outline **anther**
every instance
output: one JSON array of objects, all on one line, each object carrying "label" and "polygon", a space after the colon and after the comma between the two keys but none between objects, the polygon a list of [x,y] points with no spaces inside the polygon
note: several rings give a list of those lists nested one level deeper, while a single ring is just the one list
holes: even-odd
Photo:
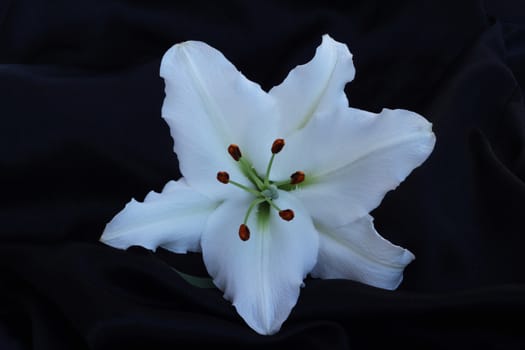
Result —
[{"label": "anther", "polygon": [[217,180],[222,183],[224,184],[228,184],[229,182],[229,174],[226,172],[222,171],[217,173]]},{"label": "anther", "polygon": [[232,144],[228,146],[228,152],[235,161],[239,161],[242,156],[239,146],[235,144]]},{"label": "anther", "polygon": [[285,143],[284,139],[277,139],[273,142],[272,146],[271,151],[273,154],[276,154],[280,152],[283,148],[285,144]]},{"label": "anther", "polygon": [[239,228],[239,236],[242,241],[247,241],[250,237],[250,231],[247,225],[243,224],[241,224]]},{"label": "anther", "polygon": [[297,171],[290,176],[291,178],[290,184],[295,185],[301,183],[305,180],[305,176],[304,172],[300,171]]},{"label": "anther", "polygon": [[294,217],[294,213],[293,210],[289,209],[285,209],[287,210],[283,210],[279,211],[279,216],[283,219],[287,221],[291,221]]}]

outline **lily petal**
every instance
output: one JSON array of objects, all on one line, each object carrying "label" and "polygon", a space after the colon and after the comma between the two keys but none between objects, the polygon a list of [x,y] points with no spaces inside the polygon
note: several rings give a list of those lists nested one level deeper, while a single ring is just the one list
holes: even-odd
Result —
[{"label": "lily petal", "polygon": [[162,115],[168,124],[174,141],[174,148],[179,160],[181,171],[191,186],[213,198],[223,198],[235,196],[240,191],[232,190],[232,186],[223,186],[215,180],[218,171],[226,171],[237,181],[249,186],[252,185],[241,173],[236,162],[229,156],[227,149],[230,144],[238,144],[244,156],[262,173],[271,155],[270,148],[277,135],[277,121],[279,117],[273,99],[256,84],[245,78],[220,52],[204,43],[196,41],[188,41],[174,46],[165,53],[161,63],[160,74],[164,78],[166,95],[162,108]]},{"label": "lily petal", "polygon": [[286,192],[280,192],[280,198],[274,202],[282,208],[293,208],[296,217],[290,221],[285,221],[280,218],[276,210],[271,209],[266,224],[258,223],[257,215],[251,215],[248,225],[251,231],[250,240],[242,241],[237,234],[239,226],[242,222],[249,201],[231,200],[226,201],[211,215],[202,238],[203,257],[208,270],[218,288],[224,291],[225,298],[232,301],[238,312],[248,325],[261,334],[272,334],[278,331],[296,303],[304,277],[315,265],[318,247],[318,235],[309,216],[304,210],[299,202]]},{"label": "lily petal", "polygon": [[[286,149],[280,154],[272,171],[278,179],[299,170],[304,171],[309,182],[294,193],[302,201],[316,222],[328,227],[339,227],[364,216],[379,205],[386,192],[397,187],[413,169],[419,166],[430,155],[435,143],[435,137],[431,129],[432,124],[416,113],[404,110],[393,110],[385,109],[378,115],[357,109],[349,108],[344,112],[327,119],[315,119],[304,129],[289,138]],[[310,140],[320,140],[314,144]]]},{"label": "lily petal", "polygon": [[334,40],[328,35],[323,35],[321,44],[317,49],[314,57],[311,61],[292,70],[281,84],[270,90],[269,94],[275,98],[282,116],[281,125],[282,134],[286,137],[295,130],[303,128],[316,116],[327,116],[340,109],[348,107],[348,102],[344,90],[345,85],[354,78],[355,72],[352,60],[352,56],[347,46]]},{"label": "lily petal", "polygon": [[169,181],[161,193],[150,192],[142,203],[132,199],[121,212],[116,215],[106,226],[99,241],[116,248],[125,249],[133,245],[139,245],[152,250],[160,246],[178,253],[184,253],[188,251],[200,252],[200,238],[210,213],[217,207],[218,203],[195,191],[182,180],[177,181]]},{"label": "lily petal", "polygon": [[347,225],[334,229],[323,227],[317,227],[320,236],[318,261],[311,273],[312,277],[328,279],[348,279],[358,281],[376,287],[393,290],[397,288],[403,279],[403,270],[415,257],[410,251],[391,243],[379,235],[373,225],[373,218],[368,215]]}]

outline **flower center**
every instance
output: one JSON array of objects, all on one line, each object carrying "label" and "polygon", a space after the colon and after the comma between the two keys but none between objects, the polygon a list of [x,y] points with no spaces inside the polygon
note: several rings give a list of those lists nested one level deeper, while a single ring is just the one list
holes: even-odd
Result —
[{"label": "flower center", "polygon": [[233,159],[238,162],[242,172],[251,181],[255,188],[248,187],[230,179],[229,174],[223,171],[217,173],[217,180],[222,183],[227,184],[231,184],[247,192],[251,193],[254,197],[248,208],[243,221],[239,228],[239,236],[241,240],[245,241],[249,239],[250,235],[250,231],[247,225],[247,222],[253,209],[265,203],[269,206],[270,210],[273,208],[278,211],[280,217],[286,221],[291,221],[294,217],[294,213],[292,209],[282,209],[277,206],[274,201],[279,198],[279,190],[289,191],[295,188],[306,179],[303,171],[297,171],[290,176],[290,179],[282,181],[274,181],[270,180],[270,175],[275,156],[284,148],[285,143],[284,139],[276,139],[273,143],[271,149],[272,155],[267,166],[264,177],[261,177],[252,166],[242,155],[240,148],[234,144],[229,145],[228,152]]}]

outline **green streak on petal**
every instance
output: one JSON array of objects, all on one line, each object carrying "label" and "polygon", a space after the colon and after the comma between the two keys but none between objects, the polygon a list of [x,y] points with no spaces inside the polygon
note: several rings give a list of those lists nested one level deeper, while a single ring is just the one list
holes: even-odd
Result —
[{"label": "green streak on petal", "polygon": [[258,229],[262,232],[266,231],[269,225],[270,212],[271,208],[267,201],[264,202],[260,204],[259,205],[257,215],[257,221]]},{"label": "green streak on petal", "polygon": [[238,163],[241,171],[259,190],[260,191],[264,189],[264,184],[262,180],[258,177],[254,169],[249,161],[247,161],[245,157],[241,157]]}]

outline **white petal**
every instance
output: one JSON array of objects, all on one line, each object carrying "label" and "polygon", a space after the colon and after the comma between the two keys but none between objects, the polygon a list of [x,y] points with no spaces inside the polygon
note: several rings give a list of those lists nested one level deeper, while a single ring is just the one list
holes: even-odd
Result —
[{"label": "white petal", "polygon": [[392,290],[398,287],[403,278],[403,270],[415,257],[411,252],[401,247],[392,244],[377,233],[373,225],[373,218],[368,215],[352,223],[336,229],[332,229],[317,227],[320,234],[320,243],[318,261],[311,274],[314,277],[329,279],[348,279],[357,281],[377,287]]},{"label": "white petal", "polygon": [[378,115],[356,109],[349,109],[343,114],[337,114],[328,119],[315,119],[305,128],[291,137],[275,162],[273,173],[277,180],[282,180],[297,170],[302,170],[311,182],[294,193],[304,204],[316,221],[330,227],[339,227],[362,217],[378,206],[386,193],[399,185],[413,169],[419,166],[429,155],[434,147],[435,137],[431,129],[432,125],[424,118],[411,111],[385,109]]},{"label": "white petal", "polygon": [[258,225],[256,215],[251,215],[248,225],[252,234],[248,241],[241,241],[238,235],[238,229],[243,220],[249,201],[230,200],[223,203],[211,216],[202,238],[203,257],[207,268],[215,283],[224,293],[225,298],[232,301],[238,312],[248,325],[261,334],[272,334],[278,331],[296,303],[304,277],[315,265],[318,247],[318,235],[310,219],[298,201],[287,193],[282,193],[276,203],[283,208],[292,208],[295,212],[295,218],[289,222],[281,219],[275,210],[271,209],[268,223],[265,227]]},{"label": "white petal", "polygon": [[132,199],[121,212],[116,215],[106,226],[100,241],[116,248],[125,249],[133,245],[139,245],[152,250],[160,246],[175,252],[182,253],[189,251],[200,252],[200,239],[210,213],[217,207],[218,203],[195,191],[181,180],[177,181],[170,181],[165,187],[161,193],[150,192],[142,203]]},{"label": "white petal", "polygon": [[283,135],[287,136],[295,130],[303,127],[315,116],[329,115],[339,109],[348,107],[348,102],[344,90],[345,84],[353,79],[355,74],[352,58],[347,46],[334,40],[329,35],[324,35],[321,44],[317,49],[314,57],[311,61],[292,70],[284,81],[280,85],[273,88],[269,93],[276,98],[282,117],[282,122],[281,126]]},{"label": "white petal", "polygon": [[231,144],[238,144],[243,155],[262,173],[271,155],[271,145],[277,136],[278,116],[274,100],[256,84],[248,80],[218,51],[202,42],[188,41],[174,46],[167,51],[162,59],[160,73],[164,79],[166,96],[162,108],[162,115],[169,125],[174,142],[174,148],[179,160],[181,171],[191,186],[214,198],[225,198],[240,192],[231,186],[224,186],[216,180],[217,171],[227,171],[234,180],[249,185],[238,169],[238,164],[227,154],[227,147]]}]

